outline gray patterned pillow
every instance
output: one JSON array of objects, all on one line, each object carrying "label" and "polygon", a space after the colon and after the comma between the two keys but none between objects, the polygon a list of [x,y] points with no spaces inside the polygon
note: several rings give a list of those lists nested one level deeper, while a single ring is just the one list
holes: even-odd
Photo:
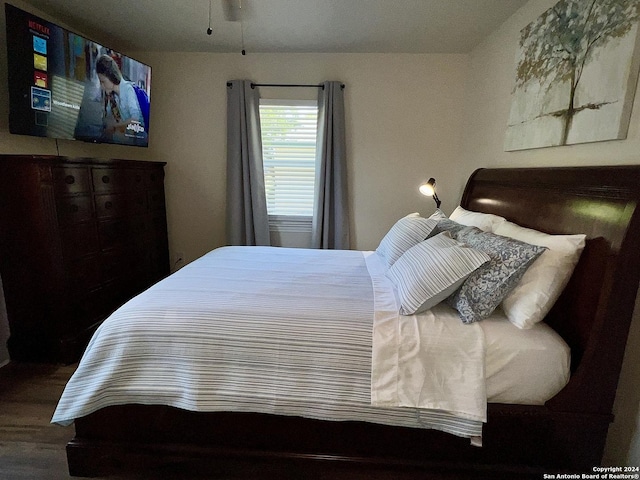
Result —
[{"label": "gray patterned pillow", "polygon": [[446,218],[439,219],[437,224],[428,237],[432,237],[436,235],[445,231],[449,232],[452,238],[456,239],[459,231],[463,229],[468,228],[464,225],[458,223],[445,217]]},{"label": "gray patterned pillow", "polygon": [[427,310],[444,300],[456,290],[472,272],[491,259],[487,254],[462,244],[452,239],[447,231],[409,248],[391,267],[386,274],[392,281],[396,288],[400,302],[400,314],[409,315]]},{"label": "gray patterned pillow", "polygon": [[407,250],[422,241],[426,239],[429,234],[436,226],[437,220],[423,218],[417,212],[406,216],[397,221],[381,241],[376,251],[382,258],[388,269]]},{"label": "gray patterned pillow", "polygon": [[490,261],[471,274],[458,290],[453,295],[447,299],[447,303],[458,311],[463,323],[471,323],[487,318],[518,283],[531,263],[544,252],[545,248],[483,231],[475,227],[467,227],[457,232],[457,240],[485,253],[490,257]]}]

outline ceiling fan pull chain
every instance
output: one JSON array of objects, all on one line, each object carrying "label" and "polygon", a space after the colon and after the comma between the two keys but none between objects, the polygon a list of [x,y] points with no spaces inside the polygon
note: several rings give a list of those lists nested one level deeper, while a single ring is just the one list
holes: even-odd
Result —
[{"label": "ceiling fan pull chain", "polygon": [[242,4],[242,0],[239,0],[239,11],[240,15],[241,35],[241,54],[246,56],[246,52],[244,46],[244,36],[243,19]]}]

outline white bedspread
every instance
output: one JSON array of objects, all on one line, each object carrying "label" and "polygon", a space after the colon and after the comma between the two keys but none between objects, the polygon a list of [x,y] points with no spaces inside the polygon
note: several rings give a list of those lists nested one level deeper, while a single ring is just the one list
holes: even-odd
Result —
[{"label": "white bedspread", "polygon": [[[264,247],[223,247],[205,255],[125,304],[104,322],[94,336],[58,404],[51,422],[65,424],[106,406],[125,404],[160,404],[196,411],[235,411],[295,415],[327,420],[354,420],[421,428],[434,428],[468,438],[481,435],[485,404],[482,369],[469,367],[475,361],[485,365],[480,346],[462,343],[457,321],[451,323],[448,316],[392,318],[389,314],[393,293],[371,254],[366,261],[363,252],[291,249]],[[444,343],[433,348],[433,334]],[[481,344],[483,334],[470,333]],[[444,358],[449,348],[457,358]],[[478,394],[479,401],[464,401]],[[464,325],[467,335],[474,330]],[[472,374],[481,376],[471,383]]]}]

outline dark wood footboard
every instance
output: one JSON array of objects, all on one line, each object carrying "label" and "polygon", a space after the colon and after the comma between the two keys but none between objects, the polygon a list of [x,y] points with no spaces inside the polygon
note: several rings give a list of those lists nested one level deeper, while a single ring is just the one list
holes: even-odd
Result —
[{"label": "dark wood footboard", "polygon": [[67,446],[70,472],[78,476],[105,475],[144,468],[164,472],[184,468],[195,474],[206,474],[212,479],[217,471],[225,479],[232,473],[245,474],[253,472],[257,465],[262,465],[259,478],[282,478],[289,473],[304,470],[328,478],[353,478],[354,472],[367,472],[369,478],[423,478],[426,473],[447,478],[524,478],[541,478],[543,473],[551,471],[588,471],[600,461],[610,417],[587,414],[554,414],[543,406],[491,405],[482,447],[472,446],[468,440],[432,430],[410,429],[357,422],[328,422],[295,417],[285,417],[257,414],[219,413],[202,414],[161,406],[128,405],[107,408],[76,421],[77,435]]}]

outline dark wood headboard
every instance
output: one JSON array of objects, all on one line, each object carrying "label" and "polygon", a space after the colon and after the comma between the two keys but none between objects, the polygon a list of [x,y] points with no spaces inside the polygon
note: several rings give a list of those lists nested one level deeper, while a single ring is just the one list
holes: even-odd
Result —
[{"label": "dark wood headboard", "polygon": [[640,212],[638,208],[640,197],[640,165],[637,166],[479,169],[469,179],[461,202],[462,206],[470,210],[500,215],[520,225],[552,234],[587,234],[587,244],[569,284],[545,321],[561,335],[572,349],[572,376],[568,386],[546,404],[552,410],[611,414],[640,277]]}]

